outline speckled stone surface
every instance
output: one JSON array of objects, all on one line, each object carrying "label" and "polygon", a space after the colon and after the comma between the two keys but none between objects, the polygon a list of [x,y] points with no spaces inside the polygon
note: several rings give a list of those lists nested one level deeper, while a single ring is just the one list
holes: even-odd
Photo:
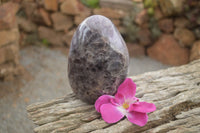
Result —
[{"label": "speckled stone surface", "polygon": [[76,96],[86,102],[90,103],[94,103],[98,97],[104,94],[108,94],[112,95],[116,93],[118,86],[123,82],[127,75],[129,60],[129,56],[127,48],[125,42],[116,28],[109,19],[103,16],[97,15],[89,17],[82,22],[77,29],[72,39],[69,56],[68,67],[68,75],[70,84]]}]

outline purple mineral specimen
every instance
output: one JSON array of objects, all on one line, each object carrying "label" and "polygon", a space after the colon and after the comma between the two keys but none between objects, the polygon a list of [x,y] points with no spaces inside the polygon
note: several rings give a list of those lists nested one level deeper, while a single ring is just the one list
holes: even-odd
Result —
[{"label": "purple mineral specimen", "polygon": [[99,15],[95,15],[85,19],[79,26],[76,31],[72,39],[69,55],[68,68],[68,75],[70,84],[76,96],[86,102],[90,103],[94,103],[98,97],[104,94],[112,95],[116,93],[118,86],[123,82],[127,75],[129,60],[129,56],[127,48],[125,43],[123,39],[118,31],[112,22],[107,18],[103,16]]}]

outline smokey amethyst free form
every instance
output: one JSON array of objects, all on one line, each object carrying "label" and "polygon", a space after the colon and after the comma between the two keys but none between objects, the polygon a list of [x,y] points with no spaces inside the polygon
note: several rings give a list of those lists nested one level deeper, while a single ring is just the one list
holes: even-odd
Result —
[{"label": "smokey amethyst free form", "polygon": [[76,95],[79,98],[86,102],[93,104],[99,96],[106,94],[111,95],[115,94],[119,85],[123,82],[127,75],[129,60],[129,56],[127,48],[125,43],[123,39],[118,31],[112,22],[107,18],[103,16],[99,15],[94,15],[87,18],[80,24],[75,33],[72,39],[69,55],[68,66],[68,73],[69,81],[73,91]]}]

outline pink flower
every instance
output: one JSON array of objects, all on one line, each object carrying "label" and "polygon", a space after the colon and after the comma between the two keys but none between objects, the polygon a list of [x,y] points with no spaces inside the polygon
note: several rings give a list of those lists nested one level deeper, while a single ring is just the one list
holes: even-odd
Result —
[{"label": "pink flower", "polygon": [[140,126],[144,126],[147,123],[148,119],[147,113],[152,112],[156,110],[156,106],[152,103],[143,102],[139,102],[139,99],[135,97],[136,89],[136,84],[129,78],[127,78],[119,87],[117,93],[113,96],[107,95],[103,95],[96,100],[95,105],[96,110],[101,113],[103,120],[107,122],[108,123],[113,123],[117,122],[123,118],[125,116],[127,117],[129,121],[135,124]]}]

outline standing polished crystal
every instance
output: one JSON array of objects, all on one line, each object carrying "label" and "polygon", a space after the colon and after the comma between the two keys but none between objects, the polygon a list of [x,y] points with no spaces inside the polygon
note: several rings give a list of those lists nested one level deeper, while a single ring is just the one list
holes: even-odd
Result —
[{"label": "standing polished crystal", "polygon": [[103,16],[99,15],[95,15],[85,19],[79,26],[76,31],[72,39],[69,56],[68,69],[68,73],[70,84],[73,90],[77,97],[89,103],[94,103],[97,98],[103,94],[107,94],[111,95],[115,94],[119,85],[123,82],[127,75],[129,60],[129,56],[127,48],[125,43],[123,39],[118,31],[111,21],[107,18]]}]

